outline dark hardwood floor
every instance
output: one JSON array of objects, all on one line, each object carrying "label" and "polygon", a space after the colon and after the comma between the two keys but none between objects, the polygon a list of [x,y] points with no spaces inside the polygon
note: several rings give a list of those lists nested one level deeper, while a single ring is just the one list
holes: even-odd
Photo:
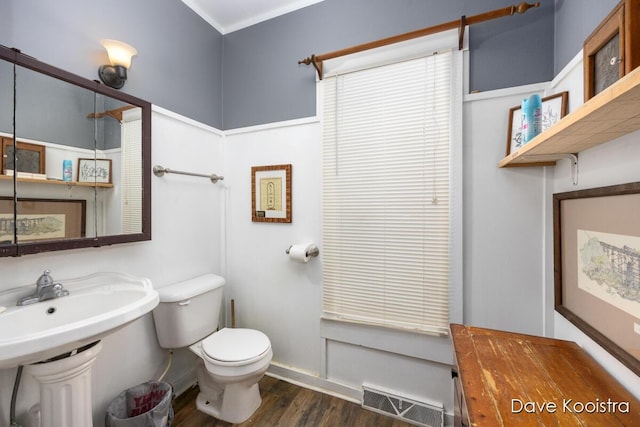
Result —
[{"label": "dark hardwood floor", "polygon": [[399,427],[410,426],[410,424],[364,409],[360,405],[350,402],[319,392],[300,387],[265,375],[260,382],[260,388],[262,399],[262,404],[249,420],[241,424],[231,424],[217,420],[201,412],[196,409],[195,400],[199,391],[196,386],[175,399],[173,404],[175,415],[173,427],[218,427],[241,426],[318,427],[322,426],[331,427]]}]

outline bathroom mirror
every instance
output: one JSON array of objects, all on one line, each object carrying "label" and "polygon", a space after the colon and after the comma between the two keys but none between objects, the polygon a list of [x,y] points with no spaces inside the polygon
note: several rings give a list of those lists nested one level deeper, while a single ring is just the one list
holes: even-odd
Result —
[{"label": "bathroom mirror", "polygon": [[151,110],[150,103],[40,62],[13,49],[0,46],[0,138],[2,154],[0,165],[0,256],[16,256],[47,251],[92,247],[151,239],[150,208],[150,172]]}]

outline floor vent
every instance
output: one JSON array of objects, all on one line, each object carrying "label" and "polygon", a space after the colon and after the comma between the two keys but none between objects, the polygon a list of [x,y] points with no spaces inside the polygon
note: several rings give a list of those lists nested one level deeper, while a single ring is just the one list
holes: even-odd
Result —
[{"label": "floor vent", "polygon": [[418,426],[435,427],[443,427],[444,423],[444,413],[443,406],[439,406],[420,402],[391,394],[387,392],[374,389],[367,386],[363,386],[364,393],[363,397],[362,406],[367,409],[399,419]]}]

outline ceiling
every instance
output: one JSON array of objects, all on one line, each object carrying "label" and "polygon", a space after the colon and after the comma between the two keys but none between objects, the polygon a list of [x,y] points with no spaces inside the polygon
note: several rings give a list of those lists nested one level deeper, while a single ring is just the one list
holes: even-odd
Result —
[{"label": "ceiling", "polygon": [[188,6],[222,34],[229,33],[258,23],[305,7],[322,1],[324,0],[181,0]]}]

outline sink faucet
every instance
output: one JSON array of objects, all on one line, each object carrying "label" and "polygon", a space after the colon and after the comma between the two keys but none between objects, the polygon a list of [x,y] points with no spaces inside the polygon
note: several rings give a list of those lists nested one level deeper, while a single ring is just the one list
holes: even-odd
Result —
[{"label": "sink faucet", "polygon": [[54,283],[54,281],[50,274],[50,270],[45,270],[43,274],[36,280],[36,290],[35,294],[29,295],[19,299],[16,305],[21,306],[61,297],[69,294],[68,290],[64,289],[63,285],[59,283]]}]

